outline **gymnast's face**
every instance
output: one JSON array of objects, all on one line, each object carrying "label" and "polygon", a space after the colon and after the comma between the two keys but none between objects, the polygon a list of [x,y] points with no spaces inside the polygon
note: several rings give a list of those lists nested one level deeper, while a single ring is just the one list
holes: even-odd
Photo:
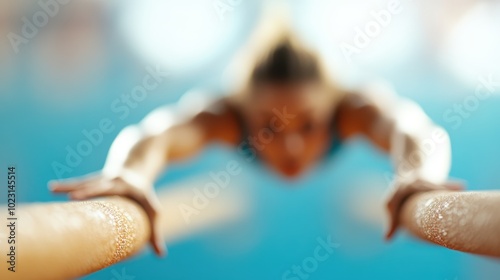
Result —
[{"label": "gymnast's face", "polygon": [[281,174],[290,178],[299,175],[323,157],[329,147],[331,140],[332,111],[326,93],[319,83],[312,82],[308,83],[282,84],[263,84],[255,87],[247,105],[246,116],[249,133],[249,143],[260,158]]}]

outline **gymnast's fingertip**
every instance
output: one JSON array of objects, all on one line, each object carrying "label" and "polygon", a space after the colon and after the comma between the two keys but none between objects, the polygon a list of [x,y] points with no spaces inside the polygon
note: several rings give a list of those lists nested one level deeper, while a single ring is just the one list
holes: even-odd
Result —
[{"label": "gymnast's fingertip", "polygon": [[167,256],[167,252],[165,248],[161,247],[159,252],[158,255],[159,257],[164,258]]},{"label": "gymnast's fingertip", "polygon": [[53,184],[49,184],[48,187],[49,191],[54,192],[52,193],[57,193],[62,192],[60,186],[55,183],[51,183]]},{"label": "gymnast's fingertip", "polygon": [[384,237],[384,239],[386,242],[390,242],[392,239],[392,235],[389,235],[387,232]]},{"label": "gymnast's fingertip", "polygon": [[161,239],[157,240],[157,244],[159,251],[160,258],[161,257],[166,257],[167,253],[167,249],[163,240],[163,239],[159,238]]},{"label": "gymnast's fingertip", "polygon": [[167,253],[166,247],[161,243],[157,242],[154,242],[153,244],[153,248],[156,254],[160,257],[166,257]]},{"label": "gymnast's fingertip", "polygon": [[48,186],[49,190],[53,191],[54,192],[63,192],[65,189],[65,184],[63,182],[56,180],[52,180],[48,182]]},{"label": "gymnast's fingertip", "polygon": [[465,180],[457,179],[452,179],[454,180],[450,180],[444,184],[445,188],[446,188],[449,190],[457,191],[461,191],[466,189],[466,182]]},{"label": "gymnast's fingertip", "polygon": [[69,193],[68,196],[71,200],[80,201],[85,199],[85,197],[79,194]]},{"label": "gymnast's fingertip", "polygon": [[386,241],[388,242],[392,240],[395,233],[397,229],[397,227],[393,226],[391,226],[386,232],[384,237],[385,241]]}]

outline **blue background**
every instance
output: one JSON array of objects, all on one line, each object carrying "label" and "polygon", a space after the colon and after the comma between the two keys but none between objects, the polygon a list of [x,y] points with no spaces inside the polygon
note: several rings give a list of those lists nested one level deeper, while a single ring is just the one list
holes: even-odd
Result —
[{"label": "blue background", "polygon": [[[361,138],[344,146],[340,153],[322,163],[313,171],[294,182],[286,181],[261,166],[246,163],[237,152],[218,146],[210,147],[194,159],[179,165],[174,164],[158,182],[158,186],[168,188],[170,183],[178,183],[195,175],[208,179],[208,172],[223,169],[228,160],[235,159],[242,163],[242,188],[246,188],[250,212],[241,220],[181,239],[169,245],[169,257],[158,259],[149,248],[128,260],[87,276],[82,279],[112,279],[123,270],[136,279],[281,279],[283,273],[293,265],[312,255],[317,243],[316,239],[330,237],[341,246],[310,275],[310,279],[493,279],[500,274],[499,262],[424,243],[400,232],[392,243],[383,242],[383,228],[353,218],[350,209],[353,196],[363,192],[380,192],[386,185],[384,173],[392,170],[388,159]],[[52,167],[54,161],[64,163],[67,145],[74,146],[83,139],[81,130],[96,128],[101,118],[111,118],[115,127],[81,164],[63,177],[79,176],[101,169],[109,147],[121,128],[139,121],[154,108],[177,101],[184,92],[193,87],[219,88],[218,77],[253,25],[252,15],[256,10],[249,9],[250,19],[242,24],[240,34],[222,44],[208,64],[199,66],[188,75],[175,76],[175,72],[123,121],[108,108],[112,101],[138,84],[146,73],[144,64],[123,43],[120,38],[108,37],[109,53],[104,76],[88,88],[65,93],[83,96],[72,104],[66,104],[43,97],[51,93],[45,88],[37,86],[30,60],[30,48],[26,49],[12,70],[15,78],[1,89],[5,94],[0,102],[0,137],[1,171],[10,163],[17,166],[19,176],[18,199],[24,203],[58,201],[65,201],[66,197],[51,195],[46,186],[48,181],[57,177]],[[438,64],[425,58],[425,48],[403,61],[381,69],[372,69],[368,77],[378,77],[390,81],[399,94],[417,101],[434,121],[448,130],[452,140],[453,158],[451,177],[466,180],[468,190],[497,189],[498,183],[500,148],[500,131],[497,127],[500,116],[500,101],[497,95],[480,102],[478,109],[456,129],[443,119],[443,112],[473,93],[474,88],[464,86],[449,74]]]}]

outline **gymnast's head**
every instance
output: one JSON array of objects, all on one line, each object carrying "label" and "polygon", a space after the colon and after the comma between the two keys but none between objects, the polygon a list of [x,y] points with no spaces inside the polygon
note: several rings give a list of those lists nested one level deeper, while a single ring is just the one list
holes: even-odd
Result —
[{"label": "gymnast's head", "polygon": [[288,177],[294,177],[302,173],[320,159],[327,151],[331,142],[330,134],[332,121],[331,98],[330,90],[320,63],[314,52],[307,49],[300,44],[293,37],[286,35],[268,47],[255,61],[249,76],[245,104],[249,135],[257,139],[256,150],[260,158],[272,166],[280,173]]}]

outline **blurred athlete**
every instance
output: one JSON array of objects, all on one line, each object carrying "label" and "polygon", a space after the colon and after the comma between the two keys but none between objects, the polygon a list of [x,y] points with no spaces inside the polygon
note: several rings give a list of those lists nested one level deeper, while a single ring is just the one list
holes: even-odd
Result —
[{"label": "blurred athlete", "polygon": [[149,215],[151,228],[151,242],[158,255],[164,254],[164,244],[158,225],[159,205],[153,186],[160,173],[171,163],[193,156],[213,142],[223,143],[254,156],[263,164],[286,178],[294,179],[342,147],[343,143],[356,136],[363,136],[393,159],[396,171],[387,204],[390,222],[386,235],[387,240],[392,237],[398,226],[398,213],[405,199],[417,192],[439,189],[461,189],[459,185],[447,183],[451,159],[451,150],[448,135],[443,129],[435,125],[416,104],[389,94],[384,90],[377,92],[378,87],[370,87],[365,91],[354,92],[339,88],[328,76],[318,57],[285,28],[276,28],[271,32],[274,25],[268,25],[247,46],[244,57],[237,66],[238,72],[244,82],[231,93],[221,98],[204,103],[201,109],[193,109],[197,100],[188,108],[179,105],[161,108],[151,113],[138,125],[125,128],[113,143],[103,170],[84,177],[51,183],[52,191],[69,193],[72,199],[82,200],[102,196],[119,195],[128,197],[139,203]]}]

